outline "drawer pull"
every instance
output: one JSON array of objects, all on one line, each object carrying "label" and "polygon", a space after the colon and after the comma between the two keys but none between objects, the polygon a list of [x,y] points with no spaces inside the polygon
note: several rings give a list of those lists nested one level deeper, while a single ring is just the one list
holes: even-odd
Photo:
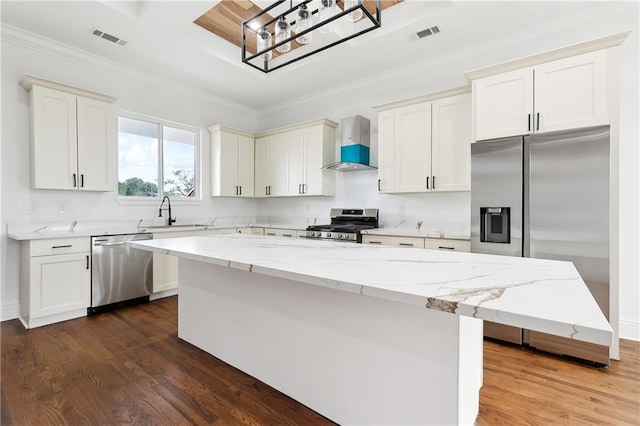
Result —
[{"label": "drawer pull", "polygon": [[63,245],[59,246],[53,246],[50,248],[55,249],[66,248],[70,248],[73,246],[71,245]]},{"label": "drawer pull", "polygon": [[270,236],[274,236],[277,234],[270,232],[266,232],[266,235]]},{"label": "drawer pull", "polygon": [[292,237],[292,234],[281,234],[285,237]]},{"label": "drawer pull", "polygon": [[438,249],[451,250],[455,250],[455,248],[454,247],[440,246],[439,245]]},{"label": "drawer pull", "polygon": [[415,246],[412,244],[414,243],[399,243],[400,246],[411,247]]},{"label": "drawer pull", "polygon": [[382,244],[382,242],[380,241],[368,241],[368,244]]}]

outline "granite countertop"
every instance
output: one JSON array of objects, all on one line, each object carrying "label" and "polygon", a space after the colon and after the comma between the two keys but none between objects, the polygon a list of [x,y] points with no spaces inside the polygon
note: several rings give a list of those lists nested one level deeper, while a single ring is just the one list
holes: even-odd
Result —
[{"label": "granite countertop", "polygon": [[405,250],[393,247],[375,246],[325,241],[316,241],[235,234],[204,236],[128,243],[135,247],[189,259],[363,295],[375,297],[505,324],[607,346],[612,344],[613,331],[573,264],[569,262],[467,253],[424,250]]}]

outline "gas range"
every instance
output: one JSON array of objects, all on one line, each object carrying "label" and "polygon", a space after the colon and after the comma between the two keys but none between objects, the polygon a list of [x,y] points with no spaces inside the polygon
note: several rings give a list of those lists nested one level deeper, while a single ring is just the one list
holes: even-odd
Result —
[{"label": "gas range", "polygon": [[334,209],[331,209],[331,223],[326,225],[317,225],[309,226],[306,231],[306,237],[312,239],[334,240],[339,241],[362,243],[362,238],[361,231],[365,229],[372,229],[378,227],[378,209]]}]

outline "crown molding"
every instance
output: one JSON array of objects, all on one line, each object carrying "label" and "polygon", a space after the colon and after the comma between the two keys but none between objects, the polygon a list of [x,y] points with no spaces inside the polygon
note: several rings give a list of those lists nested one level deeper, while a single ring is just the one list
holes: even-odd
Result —
[{"label": "crown molding", "polygon": [[103,94],[88,90],[79,88],[62,83],[45,79],[30,75],[25,75],[19,84],[29,93],[34,85],[62,91],[81,96],[99,100],[110,103],[114,103],[117,99]]},{"label": "crown molding", "polygon": [[160,86],[170,90],[174,90],[193,99],[194,98],[213,107],[233,108],[256,117],[259,111],[250,107],[183,84],[178,83],[174,80],[158,77],[142,70],[119,63],[91,53],[53,40],[25,30],[2,23],[1,40],[5,42],[94,70],[105,72],[143,84],[151,84]]},{"label": "crown molding", "polygon": [[626,39],[631,32],[629,31],[583,42],[525,57],[479,69],[463,73],[469,82],[476,79],[529,67],[565,58],[621,45]]},{"label": "crown molding", "polygon": [[[427,76],[442,75],[449,76],[451,81],[460,81],[449,86],[456,87],[468,82],[465,74],[468,69],[481,69],[521,57],[534,55],[587,41],[623,33],[638,26],[638,17],[628,13],[628,4],[609,4],[574,15],[571,19],[557,19],[546,23],[534,32],[522,32],[488,40],[434,57],[427,58],[414,62],[411,67],[401,66],[388,72],[375,74],[357,81],[335,86],[322,92],[263,108],[258,111],[259,122],[281,114],[285,114],[293,109],[303,109],[314,104],[332,102],[341,99],[346,101],[370,91],[372,87],[383,87],[393,85],[406,85],[410,82],[424,80]],[[448,89],[442,86],[439,90]],[[399,99],[394,102],[403,102]]]}]

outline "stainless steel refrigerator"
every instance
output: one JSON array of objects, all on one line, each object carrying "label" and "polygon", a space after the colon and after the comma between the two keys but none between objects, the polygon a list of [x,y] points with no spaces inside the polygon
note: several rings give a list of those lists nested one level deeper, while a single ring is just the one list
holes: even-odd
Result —
[{"label": "stainless steel refrigerator", "polygon": [[[550,259],[565,260],[573,262],[604,314],[609,318],[609,193],[610,171],[609,125],[590,128],[528,136],[479,141],[471,146],[471,252]],[[485,336],[533,346],[547,351],[569,355],[605,364],[609,364],[609,348],[570,340],[531,331],[485,322]]]}]

